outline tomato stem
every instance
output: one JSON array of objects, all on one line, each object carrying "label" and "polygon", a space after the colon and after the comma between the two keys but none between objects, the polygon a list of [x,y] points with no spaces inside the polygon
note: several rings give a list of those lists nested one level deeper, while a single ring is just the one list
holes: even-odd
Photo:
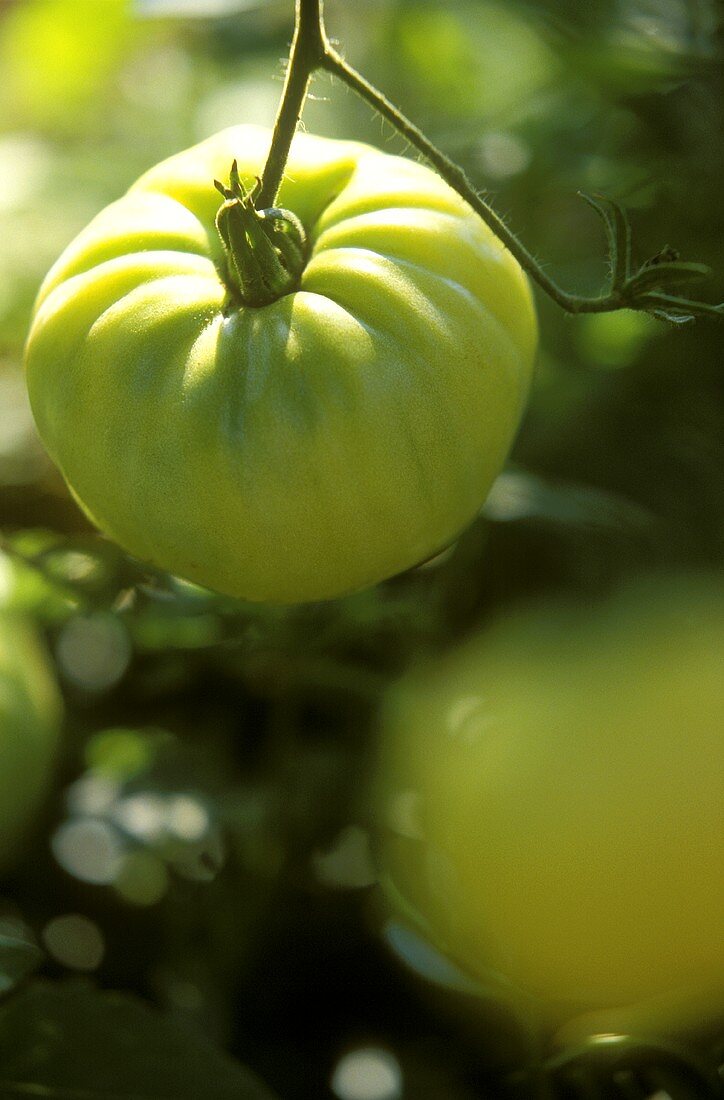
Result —
[{"label": "tomato stem", "polygon": [[274,128],[270,150],[264,170],[258,206],[273,206],[283,177],[292,140],[300,119],[312,75],[319,70],[325,70],[348,86],[393,126],[470,206],[503,243],[535,283],[563,309],[573,314],[609,312],[623,308],[646,311],[660,318],[680,323],[701,315],[724,318],[724,303],[717,305],[679,296],[669,290],[697,276],[702,265],[671,262],[661,272],[661,282],[652,288],[648,263],[632,271],[630,230],[625,212],[609,200],[584,196],[605,221],[611,276],[605,293],[589,297],[567,292],[550,277],[533,255],[471,183],[465,172],[428,139],[420,129],[331,46],[325,31],[322,0],[296,0],[296,21],[283,93]]},{"label": "tomato stem", "polygon": [[323,66],[325,55],[329,48],[324,27],[323,10],[323,0],[296,0],[296,15],[295,28],[283,92],[273,132],[271,146],[262,177],[262,184],[259,196],[259,207],[271,207],[275,203],[286,165],[292,140],[301,116],[312,74]]},{"label": "tomato stem", "polygon": [[300,222],[291,212],[279,208],[257,209],[261,181],[252,192],[246,189],[239,176],[237,162],[231,164],[229,187],[217,180],[214,184],[224,199],[216,217],[216,225],[224,248],[226,263],[222,276],[230,292],[230,301],[236,305],[261,306],[269,304],[296,288],[305,264],[306,244],[304,232]]},{"label": "tomato stem", "polygon": [[[631,245],[628,221],[624,212],[616,206],[619,216],[608,235],[612,275],[607,292],[593,297],[585,297],[565,291],[551,278],[532,254],[484,198],[474,189],[465,172],[430,141],[417,126],[349,64],[327,42],[322,66],[366,101],[417,149],[439,174],[472,208],[504,244],[535,283],[563,309],[571,313],[593,313],[614,311],[623,308],[648,311],[661,318],[674,321],[686,321],[700,315],[724,317],[724,303],[715,305],[671,295],[645,293],[640,281],[643,268],[622,277],[622,268],[617,259],[620,254],[630,262]],[[700,265],[675,264],[677,270],[669,272],[675,285],[687,277],[686,269]]]}]

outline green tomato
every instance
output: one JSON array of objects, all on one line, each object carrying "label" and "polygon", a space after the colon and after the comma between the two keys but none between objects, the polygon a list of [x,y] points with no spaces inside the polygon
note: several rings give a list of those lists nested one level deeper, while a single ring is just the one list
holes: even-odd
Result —
[{"label": "green tomato", "polygon": [[384,833],[383,866],[393,894],[418,920],[425,936],[482,984],[516,990],[534,1017],[569,1041],[585,1033],[647,1031],[666,1035],[705,1026],[724,1012],[724,724],[724,586],[719,579],[666,580],[638,583],[603,605],[586,608],[546,604],[512,613],[441,661],[410,674],[393,692],[386,712],[379,796]]},{"label": "green tomato", "polygon": [[219,272],[225,260],[214,220],[221,201],[212,181],[227,178],[234,158],[246,187],[263,168],[271,137],[266,130],[244,126],[230,129],[154,167],[86,228],[52,268],[40,291],[27,347],[27,384],[40,435],[91,520],[135,556],[214,590],[255,600],[290,602],[329,598],[370,585],[429,558],[450,543],[474,517],[508,453],[527,395],[538,332],[529,287],[517,263],[460,198],[432,170],[357,143],[296,136],[278,202],[302,220],[311,249],[299,289],[265,306],[229,309]]},{"label": "green tomato", "polygon": [[0,618],[0,868],[5,868],[17,854],[20,845],[48,792],[58,745],[61,709],[59,694],[46,657],[34,632],[28,624],[13,616],[2,614]]}]

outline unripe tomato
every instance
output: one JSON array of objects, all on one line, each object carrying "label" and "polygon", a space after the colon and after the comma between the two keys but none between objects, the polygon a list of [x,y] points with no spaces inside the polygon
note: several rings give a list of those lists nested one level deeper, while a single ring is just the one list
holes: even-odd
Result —
[{"label": "unripe tomato", "polygon": [[724,1009],[724,584],[719,580],[642,581],[600,606],[538,605],[508,615],[443,660],[409,675],[391,695],[384,731],[380,793],[384,867],[397,892],[417,914],[428,938],[483,983],[494,974],[529,999],[530,1010],[551,1030],[565,1025],[564,1036],[620,1030],[670,1034],[710,1024]]},{"label": "unripe tomato", "polygon": [[356,143],[297,135],[278,201],[305,226],[310,254],[298,288],[263,306],[231,306],[221,275],[226,260],[215,220],[221,202],[213,180],[227,180],[233,160],[246,187],[262,171],[271,138],[266,130],[245,126],[230,129],[154,167],[89,225],[58,260],[40,290],[27,347],[27,383],[41,437],[89,517],[134,556],[213,589],[250,599],[291,602],[331,597],[372,584],[429,558],[454,539],[477,512],[505,459],[525,403],[536,342],[536,325],[529,287],[517,263],[470,209],[436,174],[421,165]]},{"label": "unripe tomato", "polygon": [[18,848],[48,792],[58,745],[61,708],[59,694],[46,657],[34,632],[28,623],[3,613],[0,617],[0,868],[4,869],[18,852]]}]

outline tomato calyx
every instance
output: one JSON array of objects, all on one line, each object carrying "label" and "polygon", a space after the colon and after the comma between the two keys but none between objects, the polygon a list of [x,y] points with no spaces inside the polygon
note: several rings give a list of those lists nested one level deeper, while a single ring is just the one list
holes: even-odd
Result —
[{"label": "tomato calyx", "polygon": [[307,257],[306,235],[299,219],[290,211],[277,207],[257,210],[255,202],[261,188],[261,180],[257,177],[256,187],[248,191],[239,177],[237,161],[231,165],[229,187],[214,179],[214,185],[224,199],[216,215],[216,226],[223,245],[225,263],[220,273],[229,293],[228,306],[232,309],[241,305],[256,307],[267,305],[298,288]]}]

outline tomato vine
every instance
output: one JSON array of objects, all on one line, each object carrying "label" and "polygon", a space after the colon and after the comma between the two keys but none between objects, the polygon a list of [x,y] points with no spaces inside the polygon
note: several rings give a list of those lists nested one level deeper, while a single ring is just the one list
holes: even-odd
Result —
[{"label": "tomato vine", "polygon": [[476,191],[463,169],[443,152],[379,90],[347,62],[327,38],[322,0],[296,0],[296,19],[285,84],[275,124],[272,142],[257,200],[257,208],[273,205],[282,179],[291,143],[300,119],[312,76],[318,71],[326,71],[352,89],[399,132],[497,235],[533,281],[564,310],[573,314],[610,312],[624,308],[647,312],[662,319],[682,324],[699,316],[724,317],[724,303],[713,304],[678,295],[674,289],[707,276],[710,272],[706,265],[681,261],[677,252],[667,249],[635,268],[631,261],[631,230],[625,210],[614,201],[602,196],[581,194],[603,220],[606,233],[610,274],[607,290],[591,298],[564,290],[547,274],[539,262],[482,195]]}]

